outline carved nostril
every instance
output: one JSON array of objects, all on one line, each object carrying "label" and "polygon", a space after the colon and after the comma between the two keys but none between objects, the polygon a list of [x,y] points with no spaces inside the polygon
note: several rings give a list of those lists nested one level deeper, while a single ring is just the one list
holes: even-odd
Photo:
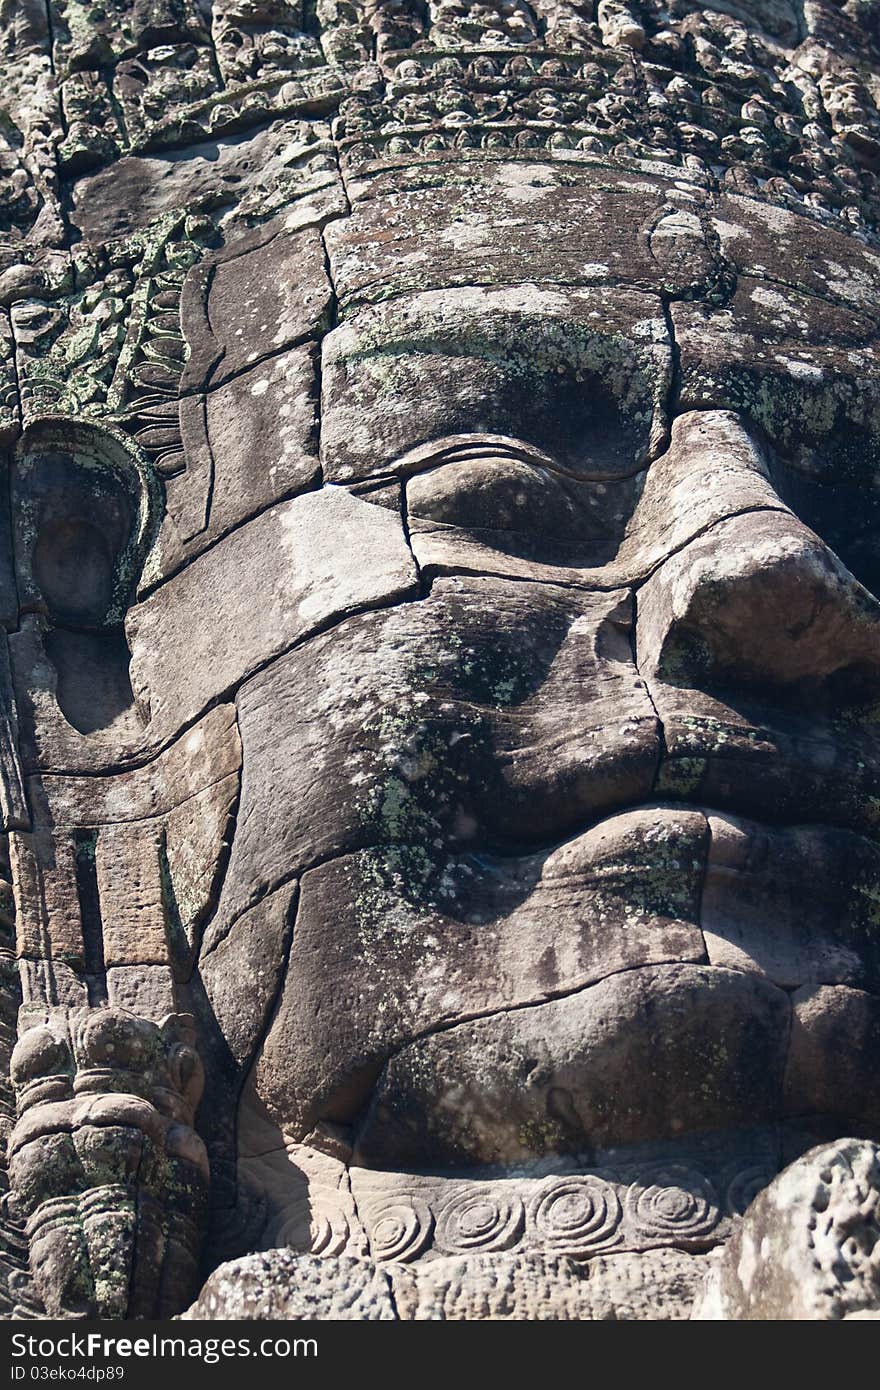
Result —
[{"label": "carved nostril", "polygon": [[639,666],[643,673],[673,684],[784,686],[824,680],[850,669],[859,679],[880,674],[880,605],[814,533],[788,513],[763,511],[725,519],[663,564],[639,592],[637,634]]}]

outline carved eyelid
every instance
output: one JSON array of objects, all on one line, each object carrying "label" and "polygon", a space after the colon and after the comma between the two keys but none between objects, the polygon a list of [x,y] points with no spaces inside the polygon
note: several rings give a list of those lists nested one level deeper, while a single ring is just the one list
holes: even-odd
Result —
[{"label": "carved eyelid", "polygon": [[544,470],[578,482],[596,482],[613,481],[627,475],[611,470],[577,470],[566,467],[557,459],[534,446],[510,436],[487,434],[449,435],[416,447],[398,458],[394,466],[394,472],[405,480],[448,464],[483,459],[506,460]]}]

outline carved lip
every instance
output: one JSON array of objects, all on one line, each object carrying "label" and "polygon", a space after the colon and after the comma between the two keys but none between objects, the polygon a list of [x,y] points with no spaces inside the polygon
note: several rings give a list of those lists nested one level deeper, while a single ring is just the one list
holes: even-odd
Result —
[{"label": "carved lip", "polygon": [[[529,854],[463,856],[477,866],[476,876],[463,876],[487,921],[513,921],[530,903],[552,913],[558,935],[578,923],[624,930],[633,947],[641,930],[696,927],[715,936],[709,962],[755,970],[787,988],[811,981],[880,989],[880,946],[875,925],[880,877],[880,846],[851,830],[823,824],[770,824],[712,807],[657,800],[616,812],[546,848]],[[468,914],[470,894],[466,886],[457,906]]]},{"label": "carved lip", "polygon": [[[686,857],[695,840],[680,833],[677,845],[662,836],[663,826],[682,825],[688,815],[704,819],[706,836],[694,922],[703,932],[709,964],[751,971],[786,989],[811,984],[841,984],[874,992],[880,987],[880,942],[876,930],[880,876],[880,845],[849,828],[817,823],[767,823],[714,807],[655,802],[602,819],[588,835],[601,834],[609,850],[606,861],[610,870],[615,861],[615,842],[623,846],[630,829],[630,846],[624,857],[636,891],[643,891],[655,870],[662,872],[670,902],[657,901],[657,917],[674,916],[676,897],[694,862]],[[635,818],[653,817],[653,837],[636,827]],[[576,836],[566,844],[573,845],[586,837]]]},{"label": "carved lip", "polygon": [[792,757],[770,743],[767,729],[738,728],[734,732],[744,745],[733,757],[718,756],[717,749],[694,742],[685,753],[663,761],[652,800],[668,800],[671,805],[742,817],[771,829],[808,825],[851,834],[873,843],[880,843],[880,803],[877,793],[877,770],[866,749],[864,758],[847,757],[834,764],[836,750],[827,743],[798,748]]},{"label": "carved lip", "polygon": [[[452,1013],[431,1012],[430,983],[407,979],[405,1009],[415,997],[409,1038],[392,1046],[356,1140],[357,1161],[372,1167],[517,1163],[550,1131],[567,1152],[673,1138],[808,1115],[842,1115],[846,1126],[869,1114],[874,1090],[862,1065],[866,1017],[872,1017],[880,978],[880,949],[874,920],[880,851],[862,838],[828,826],[768,826],[705,807],[685,808],[664,802],[617,813],[550,852],[551,872],[522,906],[467,936],[465,982],[473,982],[474,1008],[465,1001]],[[703,849],[702,881],[686,900],[677,919],[650,899],[653,870],[670,907],[689,874],[681,852]],[[452,952],[443,963],[441,1002],[456,977]],[[678,818],[679,830],[672,837],[662,832]]]}]

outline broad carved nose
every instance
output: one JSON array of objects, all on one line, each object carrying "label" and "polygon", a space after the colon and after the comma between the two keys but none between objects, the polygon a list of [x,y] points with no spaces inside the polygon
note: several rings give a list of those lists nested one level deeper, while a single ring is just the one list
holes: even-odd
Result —
[{"label": "broad carved nose", "polygon": [[674,685],[713,687],[747,686],[761,689],[818,683],[845,672],[851,673],[859,689],[880,674],[880,604],[847,569],[822,540],[778,502],[778,509],[751,510],[719,521],[658,567],[638,593],[637,651],[641,674]]}]

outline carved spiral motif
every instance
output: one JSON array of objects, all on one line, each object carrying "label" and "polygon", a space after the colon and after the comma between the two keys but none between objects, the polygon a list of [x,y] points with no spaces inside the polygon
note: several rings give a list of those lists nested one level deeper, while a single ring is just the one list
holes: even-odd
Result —
[{"label": "carved spiral motif", "polygon": [[720,1220],[720,1212],[711,1186],[698,1172],[682,1165],[670,1165],[640,1174],[639,1181],[630,1184],[625,1197],[626,1214],[638,1235],[652,1239],[697,1239],[710,1234]]},{"label": "carved spiral motif", "polygon": [[729,1212],[734,1215],[743,1215],[757,1195],[770,1183],[775,1175],[774,1171],[761,1164],[752,1164],[731,1175],[726,1186],[726,1203]]},{"label": "carved spiral motif", "polygon": [[614,1187],[600,1176],[575,1176],[554,1182],[535,1197],[530,1206],[529,1221],[533,1236],[543,1247],[563,1253],[577,1254],[608,1248],[617,1243],[622,1215],[621,1205]]},{"label": "carved spiral motif", "polygon": [[432,1238],[434,1219],[431,1211],[423,1201],[414,1196],[406,1199],[392,1200],[373,1208],[368,1217],[369,1238],[374,1258],[380,1261],[406,1261],[414,1259],[426,1249]]},{"label": "carved spiral motif", "polygon": [[435,1239],[437,1245],[449,1254],[458,1254],[507,1250],[517,1242],[523,1231],[525,1213],[522,1201],[516,1196],[508,1197],[485,1188],[474,1188],[460,1192],[447,1203],[438,1214]]},{"label": "carved spiral motif", "polygon": [[350,1230],[348,1215],[334,1194],[313,1191],[297,1199],[285,1208],[275,1239],[279,1245],[288,1246],[314,1254],[335,1255],[343,1254],[349,1242]]}]

